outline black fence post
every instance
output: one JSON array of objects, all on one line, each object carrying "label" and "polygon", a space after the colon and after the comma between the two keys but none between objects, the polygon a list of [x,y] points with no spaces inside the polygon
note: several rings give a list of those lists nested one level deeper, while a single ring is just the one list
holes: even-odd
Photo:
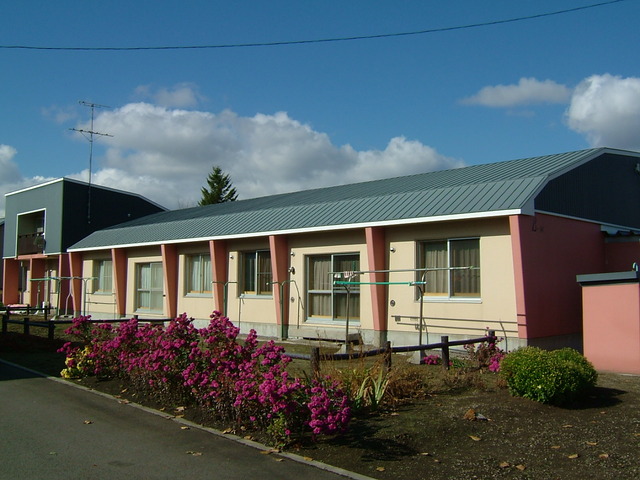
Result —
[{"label": "black fence post", "polygon": [[24,317],[23,320],[23,331],[24,335],[29,335],[30,333],[30,326],[29,319],[28,317]]},{"label": "black fence post", "polygon": [[4,313],[2,316],[2,334],[6,334],[8,331],[8,321],[9,315],[8,313]]},{"label": "black fence post", "polygon": [[442,362],[443,368],[448,371],[450,367],[449,362],[450,364],[450,355],[448,341],[449,343],[449,337],[447,336],[441,336],[442,350]]},{"label": "black fence post", "polygon": [[311,350],[310,360],[311,364],[311,368],[313,377],[315,378],[319,377],[320,373],[320,347],[313,347]]}]

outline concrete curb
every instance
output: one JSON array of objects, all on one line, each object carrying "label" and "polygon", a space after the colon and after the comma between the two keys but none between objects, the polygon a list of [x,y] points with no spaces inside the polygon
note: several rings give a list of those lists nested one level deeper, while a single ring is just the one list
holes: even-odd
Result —
[{"label": "concrete curb", "polygon": [[5,360],[0,359],[0,363],[25,371],[33,375],[45,378],[58,383],[85,391],[140,410],[175,422],[188,427],[201,430],[214,435],[228,439],[240,444],[281,457],[339,475],[348,478],[355,480],[377,480],[373,478],[314,460],[305,458],[299,455],[287,452],[274,452],[272,448],[257,442],[243,438],[233,434],[227,434],[215,429],[203,426],[193,422],[129,401],[124,402],[112,395],[96,390],[56,377],[51,376]]}]

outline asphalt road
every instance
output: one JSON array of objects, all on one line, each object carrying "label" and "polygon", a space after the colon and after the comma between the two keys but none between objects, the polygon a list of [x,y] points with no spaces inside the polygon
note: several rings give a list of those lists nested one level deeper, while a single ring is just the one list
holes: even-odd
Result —
[{"label": "asphalt road", "polygon": [[[243,479],[310,479],[329,480],[344,479],[347,472],[331,471],[275,454],[266,455],[259,450],[245,444],[174,420],[116,400],[60,382],[38,376],[33,373],[0,362],[0,480],[74,479],[125,480],[187,479],[192,480]],[[351,474],[352,478],[367,478]]]}]

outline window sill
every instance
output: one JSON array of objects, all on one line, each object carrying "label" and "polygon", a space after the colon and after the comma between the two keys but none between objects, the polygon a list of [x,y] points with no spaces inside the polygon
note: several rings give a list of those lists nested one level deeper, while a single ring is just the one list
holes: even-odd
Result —
[{"label": "window sill", "polygon": [[273,299],[273,295],[268,295],[248,294],[242,294],[237,298],[244,299],[265,299],[263,300]]},{"label": "window sill", "polygon": [[[319,325],[346,326],[346,320],[342,319],[336,319],[336,320],[328,318],[324,319],[320,318],[310,318],[305,320],[305,325],[311,325],[315,324]],[[349,326],[360,326],[360,319],[349,319]]]},{"label": "window sill", "polygon": [[[477,304],[481,304],[483,299],[475,297],[423,297],[424,303],[454,303]],[[416,301],[419,303],[419,299]]]}]

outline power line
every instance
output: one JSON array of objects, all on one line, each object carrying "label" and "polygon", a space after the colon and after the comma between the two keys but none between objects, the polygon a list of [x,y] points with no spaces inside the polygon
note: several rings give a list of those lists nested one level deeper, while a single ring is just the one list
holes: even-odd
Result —
[{"label": "power line", "polygon": [[496,20],[478,23],[405,32],[327,38],[269,42],[241,43],[205,45],[167,46],[150,46],[144,47],[140,46],[128,47],[65,47],[55,46],[51,47],[22,45],[0,45],[0,49],[48,50],[61,51],[130,51],[163,50],[212,49],[261,47],[326,43],[376,39],[406,36],[411,36],[445,32],[505,24],[565,14],[624,2],[629,0],[611,0],[603,2],[561,10],[506,19]]}]

